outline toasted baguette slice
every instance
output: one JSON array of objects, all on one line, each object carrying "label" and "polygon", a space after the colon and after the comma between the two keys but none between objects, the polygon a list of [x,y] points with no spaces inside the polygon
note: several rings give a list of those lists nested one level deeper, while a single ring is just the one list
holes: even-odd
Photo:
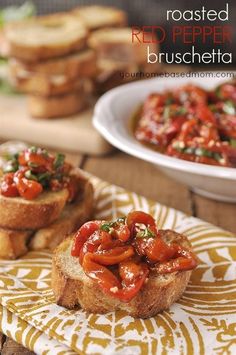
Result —
[{"label": "toasted baguette slice", "polygon": [[94,76],[97,72],[96,65],[96,55],[94,51],[90,49],[87,49],[80,52],[75,53],[65,56],[35,63],[27,63],[22,61],[15,58],[9,58],[9,64],[10,72],[13,77],[21,77],[27,75],[24,73],[34,73],[34,75],[39,75],[54,76],[63,75],[69,78],[74,78],[83,77],[89,78]]},{"label": "toasted baguette slice", "polygon": [[52,96],[64,94],[69,93],[76,90],[77,91],[82,89],[83,85],[83,81],[80,79],[70,79],[64,75],[48,76],[41,74],[35,74],[31,72],[26,72],[25,70],[24,74],[22,71],[21,75],[15,77],[11,75],[10,80],[12,84],[17,90],[21,92],[35,95],[46,96]]},{"label": "toasted baguette slice", "polygon": [[19,231],[11,230],[0,228],[0,259],[15,259],[25,254],[28,250],[27,246],[27,242],[29,239],[32,233],[31,231]]},{"label": "toasted baguette slice", "polygon": [[[145,318],[153,316],[162,311],[169,308],[173,303],[181,297],[187,285],[191,275],[191,271],[186,271],[176,272],[164,275],[159,275],[153,272],[150,273],[148,280],[137,295],[129,303],[124,303],[104,293],[93,280],[86,276],[79,262],[78,258],[71,256],[71,250],[73,242],[73,238],[69,237],[59,245],[55,251],[53,258],[52,271],[52,286],[56,299],[57,304],[70,309],[80,305],[85,310],[92,313],[98,313],[102,314],[112,311],[123,310],[133,317]],[[163,238],[168,242],[174,241],[186,247],[191,247],[186,237],[170,230],[160,231]]]},{"label": "toasted baguette slice", "polygon": [[0,195],[0,227],[10,229],[22,230],[23,229],[36,229],[41,228],[51,223],[57,219],[60,215],[66,203],[68,196],[68,192],[67,188],[57,192],[46,191],[41,194],[34,200],[27,200],[20,197],[5,197],[2,195]]},{"label": "toasted baguette slice", "polygon": [[95,5],[90,6],[84,6],[78,7],[73,10],[73,13],[79,17],[83,21],[85,25],[90,31],[102,28],[109,27],[121,27],[127,25],[127,14],[123,11],[119,9],[112,7],[103,6]]},{"label": "toasted baguette slice", "polygon": [[28,98],[28,105],[30,114],[32,117],[45,119],[67,117],[79,112],[86,107],[86,96],[83,90],[75,91],[65,94],[56,96],[46,97],[35,95],[30,95]]},{"label": "toasted baguette slice", "polygon": [[93,210],[93,186],[79,171],[78,178],[78,183],[80,187],[77,200],[74,203],[66,205],[58,219],[48,226],[36,231],[16,230],[12,230],[0,228],[0,259],[15,259],[25,254],[30,250],[53,249],[69,234],[73,232],[85,222],[91,218]]},{"label": "toasted baguette slice", "polygon": [[[97,51],[98,59],[106,59],[139,64],[147,63],[147,47],[149,46],[150,52],[157,52],[157,45],[154,43],[146,44],[148,43],[139,43],[136,39],[132,44],[132,29],[127,27],[125,28],[115,29],[113,28],[109,28],[96,31],[91,34],[88,40],[88,46]],[[145,37],[148,37],[147,33]]]},{"label": "toasted baguette slice", "polygon": [[26,61],[33,62],[68,54],[81,49],[86,45],[87,31],[82,22],[78,20],[78,18],[72,14],[60,13],[61,14],[56,14],[34,18],[18,22],[11,23],[5,27],[5,32],[6,38],[9,44],[9,55]]},{"label": "toasted baguette slice", "polygon": [[38,250],[47,248],[52,250],[67,236],[73,232],[78,228],[84,223],[91,218],[93,210],[93,186],[87,179],[81,180],[81,191],[78,197],[77,201],[72,204],[67,205],[64,209],[59,219],[47,227],[41,229],[35,232],[30,241],[29,245],[29,249],[34,250]]}]

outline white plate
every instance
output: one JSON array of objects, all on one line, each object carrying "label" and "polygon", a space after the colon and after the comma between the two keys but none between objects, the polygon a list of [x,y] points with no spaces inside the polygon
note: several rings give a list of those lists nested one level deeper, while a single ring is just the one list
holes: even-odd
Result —
[{"label": "white plate", "polygon": [[236,202],[236,169],[232,168],[217,167],[203,164],[194,163],[164,155],[154,151],[144,146],[137,141],[132,134],[130,127],[130,117],[151,92],[161,92],[167,89],[176,88],[190,82],[198,85],[206,89],[210,89],[227,80],[223,78],[201,78],[158,78],[136,82],[120,86],[108,92],[99,99],[95,107],[93,121],[94,126],[103,136],[106,140],[119,149],[129,154],[149,162],[153,164],[169,176],[174,179],[188,185],[193,191],[213,199],[230,202]]}]

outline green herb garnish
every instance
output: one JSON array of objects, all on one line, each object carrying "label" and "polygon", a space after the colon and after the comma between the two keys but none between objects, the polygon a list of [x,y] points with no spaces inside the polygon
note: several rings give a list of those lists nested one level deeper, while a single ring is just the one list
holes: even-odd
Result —
[{"label": "green herb garnish", "polygon": [[38,181],[37,176],[33,174],[31,170],[29,170],[25,172],[25,177],[29,180],[31,180]]},{"label": "green herb garnish", "polygon": [[175,113],[175,115],[180,116],[178,115],[183,115],[187,113],[187,111],[185,107],[180,107]]},{"label": "green herb garnish", "polygon": [[32,153],[36,154],[38,149],[36,146],[30,146],[32,147],[28,148],[28,150],[31,154]]},{"label": "green herb garnish", "polygon": [[236,111],[234,103],[231,101],[229,100],[225,102],[223,106],[223,111],[227,114],[231,115],[235,115],[236,113]]},{"label": "green herb garnish", "polygon": [[164,109],[163,113],[163,117],[166,122],[170,117],[170,106],[166,106]]},{"label": "green herb garnish", "polygon": [[173,144],[174,149],[175,149],[180,152],[186,154],[192,154],[196,156],[203,156],[214,159],[214,160],[219,161],[221,158],[222,160],[222,155],[220,153],[209,151],[208,149],[196,147],[181,147],[178,142],[175,142],[174,146]]},{"label": "green herb garnish", "polygon": [[60,154],[61,153],[57,154],[57,155],[54,162],[54,168],[57,169],[61,167],[64,163],[65,159],[65,155],[64,154]]},{"label": "green herb garnish", "polygon": [[38,164],[32,162],[28,162],[28,166],[32,168],[38,168]]},{"label": "green herb garnish", "polygon": [[152,231],[147,227],[146,229],[145,227],[145,229],[138,232],[136,236],[138,238],[155,238],[155,233]]},{"label": "green herb garnish", "polygon": [[166,100],[165,103],[165,105],[169,105],[173,103],[173,99],[170,95]]},{"label": "green herb garnish", "polygon": [[230,141],[230,145],[235,148],[236,148],[236,139],[231,138]]},{"label": "green herb garnish", "polygon": [[113,223],[113,222],[108,223],[110,222],[102,224],[100,228],[101,230],[109,233],[111,229],[113,226],[112,227]]}]

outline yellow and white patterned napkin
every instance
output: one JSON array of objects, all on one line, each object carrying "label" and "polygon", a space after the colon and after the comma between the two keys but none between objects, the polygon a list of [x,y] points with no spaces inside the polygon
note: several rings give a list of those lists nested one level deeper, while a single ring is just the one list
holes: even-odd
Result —
[{"label": "yellow and white patterned napkin", "polygon": [[159,228],[171,228],[188,236],[201,262],[198,268],[194,271],[190,282],[182,298],[168,310],[155,317],[146,320],[134,319],[123,312],[119,312],[102,315],[89,314],[81,310],[71,311],[56,305],[50,285],[51,255],[50,251],[30,252],[21,259],[14,261],[0,261],[0,330],[25,346],[39,354],[67,354],[71,355],[75,353],[86,354],[120,355],[153,354],[215,354],[226,355],[236,354],[236,237],[230,233],[200,220],[159,204],[93,177],[92,181],[95,187],[96,206],[95,218],[112,219],[126,214],[133,209],[144,210],[154,215],[158,222]]}]

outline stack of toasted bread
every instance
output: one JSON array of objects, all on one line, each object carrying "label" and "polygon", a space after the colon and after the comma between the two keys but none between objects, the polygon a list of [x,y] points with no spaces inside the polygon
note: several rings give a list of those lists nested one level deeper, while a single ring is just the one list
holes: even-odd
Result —
[{"label": "stack of toasted bread", "polygon": [[[126,13],[119,9],[111,7],[101,6],[94,5],[94,6],[82,6],[73,10],[73,13],[81,19],[89,31],[88,42],[88,47],[96,52],[97,60],[97,74],[95,78],[93,87],[98,95],[114,87],[121,84],[145,77],[145,74],[156,72],[160,69],[158,64],[147,64],[147,44],[143,43],[132,43],[132,29],[128,26],[128,21]],[[157,44],[149,44],[151,50],[157,52]],[[144,75],[139,75],[140,73]]]},{"label": "stack of toasted bread", "polygon": [[9,63],[10,75],[13,82],[17,89],[29,95],[29,109],[30,113],[33,117],[44,118],[50,118],[68,116],[80,111],[86,104],[89,88],[89,80],[96,74],[96,57],[94,51],[87,48],[87,41],[88,31],[82,22],[75,15],[68,13],[61,13],[52,15],[39,17],[25,21],[8,25],[5,29],[6,37],[9,44],[10,59]]},{"label": "stack of toasted bread", "polygon": [[[80,111],[86,104],[92,92],[101,93],[106,91],[113,87],[140,78],[135,74],[138,72],[147,73],[158,71],[158,64],[147,64],[147,44],[141,43],[132,43],[132,30],[127,25],[127,16],[125,12],[119,9],[112,7],[94,5],[92,6],[80,6],[67,13],[60,13],[39,17],[8,25],[5,29],[5,37],[8,44],[10,60],[9,65],[11,81],[17,89],[29,95],[29,109],[31,116],[39,118],[50,118],[68,116]],[[149,44],[151,51],[157,52],[157,44]]]},{"label": "stack of toasted bread", "polygon": [[[53,249],[68,235],[91,217],[93,209],[93,189],[92,185],[79,169],[73,168],[72,173],[76,183],[77,189],[75,197],[72,202],[68,202],[68,198],[70,191],[67,187],[57,190],[44,189],[37,197],[33,199],[25,198],[20,195],[15,197],[2,192],[7,190],[5,182],[9,182],[10,174],[4,171],[4,165],[9,171],[9,162],[2,161],[0,169],[0,259],[15,259],[25,254],[28,250]],[[23,180],[25,192],[30,188],[33,182],[24,176]],[[33,173],[31,179],[36,179]],[[8,188],[11,193],[11,184]],[[17,178],[14,174],[15,183]]]}]

